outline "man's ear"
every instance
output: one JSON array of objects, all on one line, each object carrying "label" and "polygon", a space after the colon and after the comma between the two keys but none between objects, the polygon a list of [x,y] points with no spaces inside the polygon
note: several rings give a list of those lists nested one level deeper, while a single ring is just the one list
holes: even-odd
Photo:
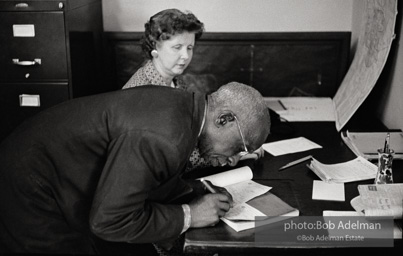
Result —
[{"label": "man's ear", "polygon": [[229,122],[235,121],[233,120],[235,119],[233,113],[223,113],[218,116],[218,117],[215,121],[216,125],[219,126],[223,126]]}]

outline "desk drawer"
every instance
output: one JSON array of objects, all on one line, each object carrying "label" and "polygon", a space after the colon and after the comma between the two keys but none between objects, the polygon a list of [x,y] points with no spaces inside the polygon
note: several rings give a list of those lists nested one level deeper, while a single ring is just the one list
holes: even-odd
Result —
[{"label": "desk drawer", "polygon": [[30,84],[4,83],[0,83],[0,114],[1,118],[0,133],[0,141],[25,119],[32,116],[41,111],[69,99],[69,89],[67,83],[35,84]]},{"label": "desk drawer", "polygon": [[0,64],[0,81],[24,81],[29,82],[33,81],[52,80],[68,80],[66,44],[64,21],[64,15],[62,11],[58,12],[4,12],[0,11],[0,46],[0,57],[1,55]]}]

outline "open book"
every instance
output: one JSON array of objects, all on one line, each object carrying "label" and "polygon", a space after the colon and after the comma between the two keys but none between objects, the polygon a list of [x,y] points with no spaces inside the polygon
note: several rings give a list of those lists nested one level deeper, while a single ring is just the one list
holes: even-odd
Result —
[{"label": "open book", "polygon": [[324,164],[313,158],[311,162],[308,166],[320,179],[327,182],[342,183],[371,179],[374,179],[378,170],[377,166],[360,156],[355,159],[346,162],[335,164]]},{"label": "open book", "polygon": [[[267,192],[272,188],[252,181],[253,174],[250,168],[246,166],[214,175],[203,177],[203,179],[208,180],[214,185],[226,188],[228,192],[232,195],[235,204],[233,208],[231,208],[221,220],[238,232],[244,230],[253,228],[257,226],[269,224],[280,220],[280,219],[284,220],[284,217],[277,217],[280,216],[291,217],[299,215],[299,211],[292,207],[272,193]],[[257,222],[255,221],[256,217],[263,217]]]},{"label": "open book", "polygon": [[[384,143],[387,133],[388,132],[352,132],[346,131],[345,133],[341,131],[341,137],[345,143],[357,156],[361,156],[369,160],[378,160],[378,154],[377,149],[384,147]],[[403,159],[403,132],[390,132],[390,148],[394,150],[394,159]]]}]

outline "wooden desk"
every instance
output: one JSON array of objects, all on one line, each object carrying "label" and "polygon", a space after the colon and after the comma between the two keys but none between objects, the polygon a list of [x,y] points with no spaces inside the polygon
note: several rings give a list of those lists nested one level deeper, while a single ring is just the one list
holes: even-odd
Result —
[{"label": "wooden desk", "polygon": [[[359,195],[357,188],[358,184],[371,184],[373,180],[345,183],[345,202],[319,201],[312,200],[312,192],[313,180],[319,179],[311,170],[306,167],[306,163],[302,163],[279,172],[278,168],[289,162],[307,155],[311,154],[318,160],[326,164],[338,163],[354,159],[356,157],[342,141],[340,135],[336,130],[334,122],[302,123],[289,123],[290,127],[284,127],[268,138],[267,142],[302,136],[321,145],[323,149],[318,149],[274,157],[266,152],[263,159],[256,162],[251,161],[244,163],[250,166],[254,172],[254,181],[273,187],[272,192],[293,206],[300,210],[300,216],[322,216],[324,210],[336,210],[355,211],[350,204],[350,200]],[[244,255],[295,254],[307,253],[312,254],[338,254],[348,252],[363,254],[367,251],[371,256],[376,251],[383,255],[390,252],[396,255],[397,250],[402,250],[402,240],[394,240],[395,247],[377,248],[287,248],[287,246],[266,246],[258,247],[254,241],[255,235],[254,230],[247,230],[237,233],[224,223],[220,222],[214,227],[188,230],[185,236],[184,251],[187,253],[209,255],[208,253],[222,255]],[[396,183],[403,182],[403,161],[397,160],[393,164],[394,179]],[[198,173],[197,176],[203,176],[217,171],[207,170],[206,173]],[[282,135],[282,131],[291,131]]]}]

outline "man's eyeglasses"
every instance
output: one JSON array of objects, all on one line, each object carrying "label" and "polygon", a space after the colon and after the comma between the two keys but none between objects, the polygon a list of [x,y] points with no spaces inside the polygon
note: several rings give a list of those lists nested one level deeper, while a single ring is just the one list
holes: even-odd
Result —
[{"label": "man's eyeglasses", "polygon": [[246,146],[245,140],[241,129],[239,123],[239,122],[236,116],[234,114],[234,118],[236,122],[241,138],[243,143],[244,151],[239,152],[238,155],[242,157],[243,156],[247,154],[249,154],[248,150]]}]

